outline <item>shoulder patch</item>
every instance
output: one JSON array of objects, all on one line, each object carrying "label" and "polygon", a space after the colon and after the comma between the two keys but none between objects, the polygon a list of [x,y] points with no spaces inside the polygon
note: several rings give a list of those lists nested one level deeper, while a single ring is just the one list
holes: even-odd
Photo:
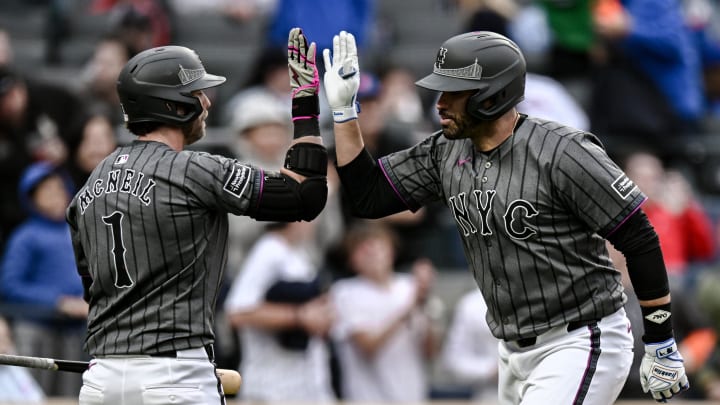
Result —
[{"label": "shoulder patch", "polygon": [[615,191],[622,199],[626,199],[630,194],[636,187],[634,183],[629,179],[627,175],[623,174],[614,181],[611,186]]},{"label": "shoulder patch", "polygon": [[239,164],[235,164],[232,170],[226,180],[223,189],[229,193],[234,195],[239,198],[241,197],[250,179],[251,167]]}]

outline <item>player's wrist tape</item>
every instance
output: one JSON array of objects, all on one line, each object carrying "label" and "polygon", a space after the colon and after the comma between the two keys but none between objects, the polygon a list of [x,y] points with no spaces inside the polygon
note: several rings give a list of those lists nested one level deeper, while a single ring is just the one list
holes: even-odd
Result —
[{"label": "player's wrist tape", "polygon": [[327,176],[327,170],[328,154],[325,147],[319,144],[304,142],[300,142],[289,148],[287,152],[284,164],[285,168],[307,177],[320,176]]},{"label": "player's wrist tape", "polygon": [[319,114],[319,98],[316,94],[312,96],[297,97],[292,99],[292,106],[293,134],[295,139],[304,136],[319,136],[320,132],[318,116]]},{"label": "player's wrist tape", "polygon": [[337,107],[332,109],[333,121],[336,123],[340,123],[349,121],[355,119],[357,119],[357,115],[360,110],[360,106],[358,102],[354,102],[351,106]]},{"label": "player's wrist tape", "polygon": [[674,338],[670,338],[663,341],[653,343],[649,343],[645,345],[645,352],[650,355],[659,358],[664,358],[669,357],[678,352],[677,344]]},{"label": "player's wrist tape", "polygon": [[671,304],[667,303],[659,306],[647,307],[641,306],[643,318],[644,334],[642,338],[643,342],[648,343],[655,343],[664,341],[673,338],[672,320],[671,311]]}]

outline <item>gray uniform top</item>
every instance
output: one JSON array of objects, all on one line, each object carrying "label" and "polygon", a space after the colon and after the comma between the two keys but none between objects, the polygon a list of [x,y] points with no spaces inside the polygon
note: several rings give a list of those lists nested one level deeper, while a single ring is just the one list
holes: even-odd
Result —
[{"label": "gray uniform top", "polygon": [[646,198],[608,156],[594,135],[555,123],[533,118],[525,118],[506,141],[489,153],[477,153],[469,139],[447,141],[439,132],[411,148],[379,159],[382,170],[400,196],[412,210],[436,199],[443,199],[454,215],[469,265],[488,305],[487,321],[495,337],[510,340],[531,337],[568,322],[599,319],[621,308],[625,301],[620,275],[612,265],[603,239],[639,208]]},{"label": "gray uniform top", "polygon": [[228,220],[226,213],[243,214],[247,209],[261,171],[227,158],[200,152],[186,151],[178,152],[163,143],[136,141],[130,145],[118,148],[93,171],[85,185],[72,200],[67,212],[80,274],[91,276],[90,296],[91,304],[85,348],[92,355],[152,354],[160,352],[200,347],[213,342],[213,315],[226,258]]}]

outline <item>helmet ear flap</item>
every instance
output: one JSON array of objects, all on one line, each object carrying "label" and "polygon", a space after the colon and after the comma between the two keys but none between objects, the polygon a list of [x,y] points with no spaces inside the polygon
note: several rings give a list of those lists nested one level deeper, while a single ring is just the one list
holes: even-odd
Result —
[{"label": "helmet ear flap", "polygon": [[485,119],[481,113],[483,109],[483,103],[488,99],[483,96],[484,91],[479,90],[468,98],[466,106],[466,112],[470,115],[478,119]]},{"label": "helmet ear flap", "polygon": [[483,89],[472,95],[468,100],[466,107],[467,113],[476,118],[482,120],[495,120],[508,111],[524,99],[525,77],[524,73],[516,78],[507,85],[493,94],[487,95]]}]

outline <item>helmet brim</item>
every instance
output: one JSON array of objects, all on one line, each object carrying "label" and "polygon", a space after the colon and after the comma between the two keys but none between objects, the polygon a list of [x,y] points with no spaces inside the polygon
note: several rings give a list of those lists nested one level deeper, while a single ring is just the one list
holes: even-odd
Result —
[{"label": "helmet brim", "polygon": [[223,76],[215,75],[206,73],[203,77],[187,86],[186,90],[193,91],[206,89],[218,86],[226,82],[226,78]]},{"label": "helmet brim", "polygon": [[440,75],[436,73],[432,73],[415,82],[416,85],[423,88],[435,91],[446,92],[450,92],[470,90],[478,90],[487,88],[489,84],[474,80],[457,78]]}]

